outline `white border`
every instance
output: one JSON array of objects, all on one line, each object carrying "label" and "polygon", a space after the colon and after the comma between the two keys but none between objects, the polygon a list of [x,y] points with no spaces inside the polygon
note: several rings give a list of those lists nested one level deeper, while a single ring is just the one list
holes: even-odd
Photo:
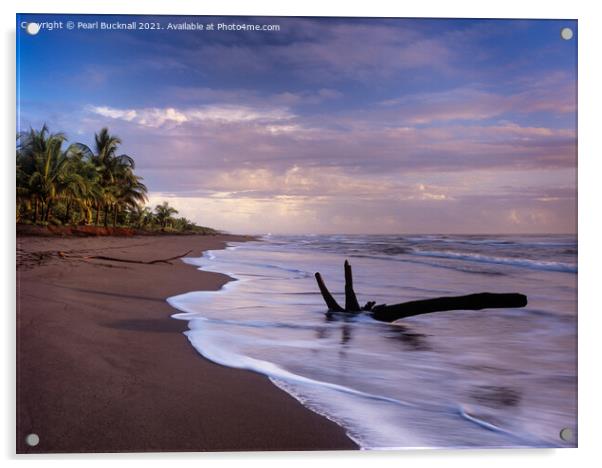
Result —
[{"label": "white border", "polygon": [[[413,468],[443,463],[452,467],[480,467],[485,463],[490,467],[528,463],[533,467],[564,467],[585,464],[597,458],[600,408],[600,381],[599,368],[601,321],[600,302],[595,293],[599,289],[600,241],[600,214],[602,165],[599,139],[602,132],[601,104],[599,87],[602,83],[600,64],[601,25],[592,1],[560,1],[528,2],[524,0],[506,0],[495,2],[465,0],[404,2],[373,0],[363,2],[312,0],[289,2],[274,0],[233,1],[149,0],[142,2],[118,0],[98,0],[78,1],[8,0],[1,3],[2,40],[2,101],[6,108],[2,115],[2,198],[0,218],[4,220],[2,232],[2,277],[0,283],[4,306],[2,310],[3,383],[0,387],[3,419],[0,428],[1,455],[11,463],[19,459],[21,466],[41,461],[54,465],[86,461],[92,463],[113,463],[117,466],[163,465],[168,460],[194,464],[197,468],[199,463],[243,462],[252,466],[276,465],[299,466],[309,463],[339,464],[352,467],[370,463],[386,466],[405,464]],[[579,435],[579,449],[541,450],[414,451],[390,453],[274,453],[65,455],[16,457],[14,453],[14,346],[15,342],[14,299],[14,256],[15,240],[12,219],[14,211],[14,164],[12,159],[15,130],[14,25],[16,12],[75,13],[99,13],[320,16],[488,17],[575,18],[579,20],[579,343]]]}]

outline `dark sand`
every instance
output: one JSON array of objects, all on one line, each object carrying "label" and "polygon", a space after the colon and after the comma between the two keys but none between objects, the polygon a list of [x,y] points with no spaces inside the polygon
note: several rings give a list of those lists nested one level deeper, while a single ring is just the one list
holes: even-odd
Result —
[{"label": "dark sand", "polygon": [[[200,256],[201,250],[222,248],[226,241],[242,239],[228,236],[161,236],[157,237],[52,238],[17,237],[17,270],[17,453],[63,452],[301,450],[357,449],[340,427],[307,409],[259,374],[222,367],[200,357],[181,332],[186,329],[186,322],[169,318],[175,312],[164,299],[187,291],[218,289],[230,278],[223,275],[199,271],[179,261],[150,265],[60,257],[58,251],[71,255],[101,255],[141,260],[172,257],[193,249],[192,256]],[[40,445],[30,448],[24,442],[26,435],[33,432],[40,436]]]}]

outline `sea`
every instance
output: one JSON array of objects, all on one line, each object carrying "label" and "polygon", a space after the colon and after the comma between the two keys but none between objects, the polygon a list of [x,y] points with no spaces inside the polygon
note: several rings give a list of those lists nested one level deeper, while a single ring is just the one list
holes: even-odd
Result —
[{"label": "sea", "polygon": [[[206,271],[225,273],[234,279],[218,291],[193,291],[167,299],[178,312],[172,317],[188,321],[187,338],[201,356],[221,365],[260,373],[311,410],[337,423],[363,449],[522,447],[574,447],[577,443],[577,240],[575,235],[266,235],[256,241],[230,244],[225,250],[207,251],[201,258],[184,258],[185,262]],[[394,304],[412,300],[486,292],[518,292],[528,296],[528,306],[521,308],[446,311],[416,316],[389,323],[378,322],[367,314],[328,313],[313,275],[319,271],[336,300],[344,305],[344,260],[352,264],[355,290],[360,303]]]}]

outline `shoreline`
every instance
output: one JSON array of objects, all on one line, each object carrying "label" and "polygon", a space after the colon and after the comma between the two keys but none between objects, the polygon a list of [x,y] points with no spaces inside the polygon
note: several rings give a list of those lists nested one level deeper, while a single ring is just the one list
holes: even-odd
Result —
[{"label": "shoreline", "polygon": [[[349,450],[358,448],[341,427],[330,420],[311,411],[264,376],[250,371],[227,368],[213,363],[198,354],[182,332],[187,329],[187,322],[170,318],[176,311],[165,298],[196,290],[216,290],[232,279],[222,274],[202,271],[179,260],[170,263],[144,264],[85,258],[94,255],[109,255],[116,258],[147,261],[179,255],[191,249],[190,256],[200,256],[203,251],[224,248],[229,241],[249,241],[249,237],[219,235],[215,236],[159,236],[60,238],[17,236],[17,453],[155,452],[293,450]],[[23,441],[31,431],[41,436],[39,446],[29,447]]]}]

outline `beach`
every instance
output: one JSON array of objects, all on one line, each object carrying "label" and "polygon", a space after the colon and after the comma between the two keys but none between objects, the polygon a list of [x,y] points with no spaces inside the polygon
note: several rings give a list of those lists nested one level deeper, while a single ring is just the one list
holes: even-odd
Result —
[{"label": "beach", "polygon": [[[17,237],[17,453],[284,450],[325,450],[358,448],[337,424],[307,409],[260,374],[221,366],[202,358],[182,333],[187,329],[187,322],[170,318],[176,311],[166,302],[166,298],[193,291],[217,290],[230,280],[227,275],[197,270],[179,259],[151,264],[88,258],[95,256],[144,261],[172,258],[188,252],[190,257],[200,257],[203,251],[224,248],[227,242],[246,241],[245,237],[225,236],[179,236],[91,237]],[[39,434],[40,442],[35,448],[25,445],[25,436],[31,433]]]}]

